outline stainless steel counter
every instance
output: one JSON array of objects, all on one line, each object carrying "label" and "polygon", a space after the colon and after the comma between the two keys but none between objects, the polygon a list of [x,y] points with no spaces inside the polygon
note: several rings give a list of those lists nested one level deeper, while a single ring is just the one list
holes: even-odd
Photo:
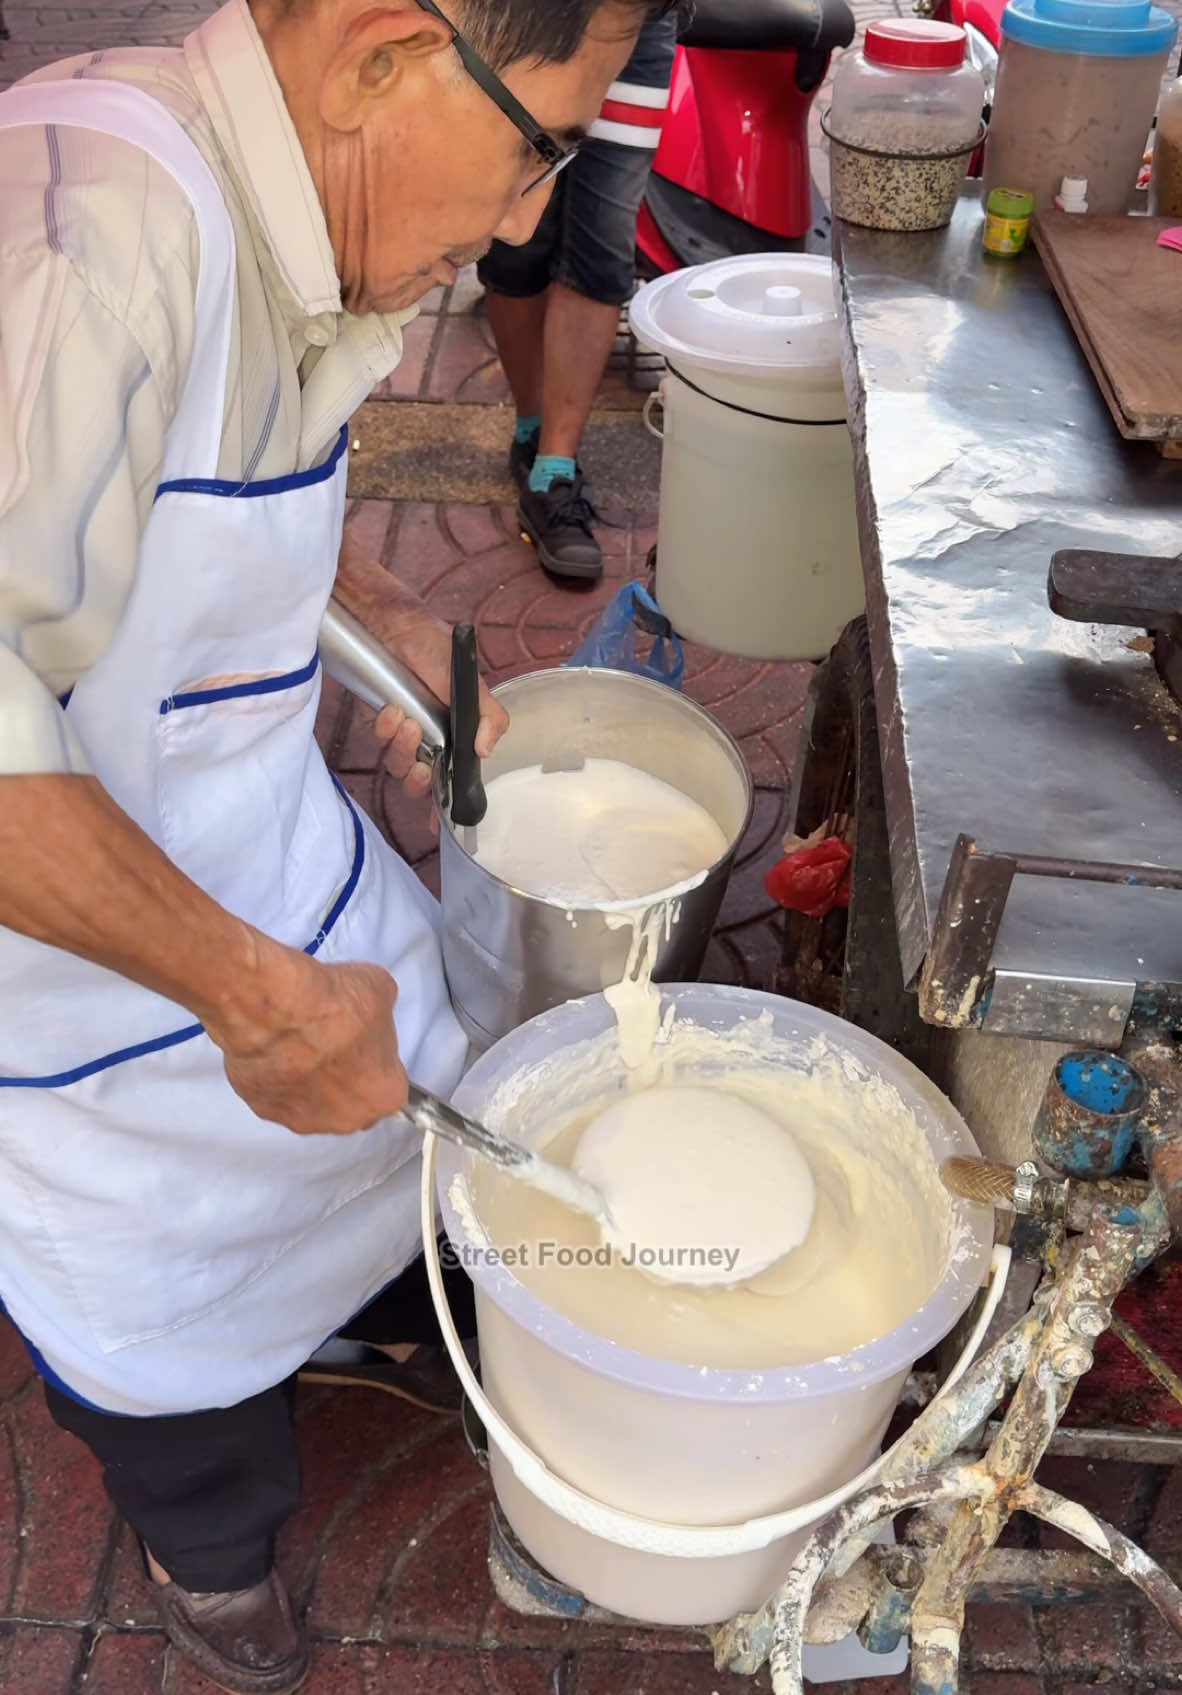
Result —
[{"label": "stainless steel counter", "polygon": [[[1035,253],[1010,262],[983,258],[980,203],[970,190],[948,231],[904,236],[840,227],[847,387],[858,474],[861,537],[891,843],[892,875],[905,974],[914,977],[927,951],[954,843],[963,831],[989,851],[1166,867],[1182,865],[1182,711],[1158,680],[1151,657],[1128,647],[1135,632],[1064,622],[1048,609],[1046,583],[1051,556],[1061,548],[1092,548],[1167,556],[1182,553],[1182,463],[1163,460],[1153,447],[1122,442]],[[1018,876],[1013,885],[992,962],[996,975],[984,1027],[1002,1032],[1116,1043],[1137,982],[1182,982],[1182,893]]]}]

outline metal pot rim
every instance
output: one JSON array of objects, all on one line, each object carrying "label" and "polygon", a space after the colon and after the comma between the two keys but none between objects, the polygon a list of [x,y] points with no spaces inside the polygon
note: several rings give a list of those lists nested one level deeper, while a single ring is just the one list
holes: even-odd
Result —
[{"label": "metal pot rim", "polygon": [[533,680],[560,676],[614,678],[645,691],[658,691],[662,696],[674,695],[691,718],[697,718],[731,753],[745,786],[746,802],[742,822],[722,854],[694,878],[652,893],[610,902],[578,902],[531,893],[508,883],[474,859],[464,846],[460,835],[440,802],[442,778],[437,766],[432,792],[442,832],[446,832],[456,849],[495,886],[517,897],[560,912],[575,910],[609,914],[635,914],[696,889],[733,856],[750,823],[754,808],[755,787],[748,764],[736,740],[708,711],[683,693],[669,689],[668,685],[635,674],[606,667],[555,666],[523,673],[502,683],[491,692],[497,697]]}]

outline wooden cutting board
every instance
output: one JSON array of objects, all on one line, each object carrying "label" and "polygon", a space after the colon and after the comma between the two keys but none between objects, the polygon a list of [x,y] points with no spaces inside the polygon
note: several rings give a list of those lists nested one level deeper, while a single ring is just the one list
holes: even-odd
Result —
[{"label": "wooden cutting board", "polygon": [[1035,220],[1034,239],[1047,271],[1122,434],[1129,439],[1157,441],[1172,457],[1182,455],[1182,253],[1156,246],[1161,230],[1178,225],[1178,219],[1079,215],[1051,212]]}]

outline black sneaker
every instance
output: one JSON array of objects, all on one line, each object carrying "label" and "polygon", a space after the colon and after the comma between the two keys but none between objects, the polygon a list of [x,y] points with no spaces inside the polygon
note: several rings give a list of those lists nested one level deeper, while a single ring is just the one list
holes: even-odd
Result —
[{"label": "black sneaker", "polygon": [[575,480],[557,479],[546,492],[534,491],[527,484],[522,490],[517,510],[526,538],[533,543],[542,566],[557,576],[586,581],[599,579],[603,570],[602,552],[591,528],[596,512],[585,490],[582,471],[576,470]]},{"label": "black sneaker", "polygon": [[520,441],[515,436],[510,445],[508,460],[510,473],[519,491],[524,491],[538,451],[540,436],[540,431],[535,431],[524,441]]}]

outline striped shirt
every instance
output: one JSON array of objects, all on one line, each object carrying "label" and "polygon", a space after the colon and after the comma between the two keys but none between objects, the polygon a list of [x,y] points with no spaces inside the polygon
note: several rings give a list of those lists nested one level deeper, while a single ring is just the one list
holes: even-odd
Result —
[{"label": "striped shirt", "polygon": [[[0,129],[0,773],[86,770],[85,761],[58,700],[105,650],[125,606],[192,344],[198,241],[191,204],[163,167],[123,141],[65,126]],[[269,60],[244,0],[230,0],[176,49],[122,49],[58,64],[28,80],[98,77],[137,84],[168,108],[203,154],[225,196],[238,246],[236,303],[218,476],[237,482],[282,475],[318,464],[358,403],[398,363],[410,310],[389,316],[345,316],[323,211]]]}]

